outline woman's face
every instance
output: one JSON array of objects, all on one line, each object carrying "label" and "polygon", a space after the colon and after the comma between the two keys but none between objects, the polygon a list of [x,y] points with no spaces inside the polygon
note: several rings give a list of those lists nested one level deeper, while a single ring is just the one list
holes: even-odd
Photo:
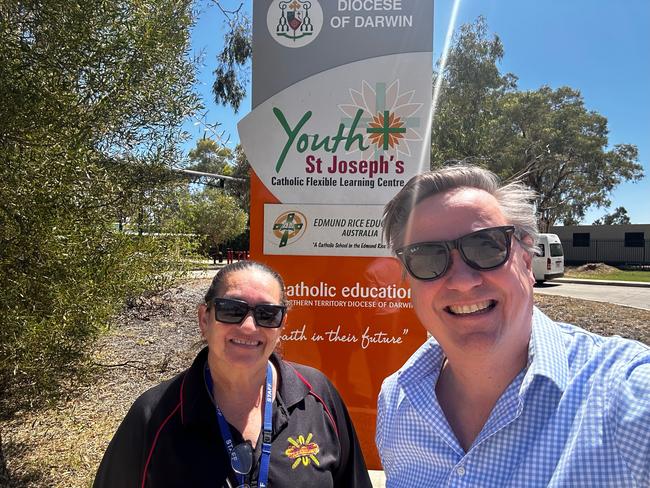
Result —
[{"label": "woman's face", "polygon": [[[220,322],[215,319],[214,306],[202,305],[199,310],[199,322],[202,333],[208,343],[212,365],[229,368],[236,367],[248,368],[265,367],[267,361],[276,346],[281,334],[282,327],[276,328],[257,327],[251,312],[246,316],[241,324],[229,324]],[[281,287],[274,277],[262,270],[250,268],[230,273],[226,278],[219,297],[242,300],[253,306],[260,304],[280,304],[281,296]]]}]

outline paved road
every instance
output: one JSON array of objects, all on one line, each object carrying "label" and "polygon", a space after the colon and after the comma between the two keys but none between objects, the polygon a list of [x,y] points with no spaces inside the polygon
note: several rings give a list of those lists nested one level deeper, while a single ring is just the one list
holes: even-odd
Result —
[{"label": "paved road", "polygon": [[536,285],[533,292],[537,293],[564,296],[595,301],[604,302],[650,310],[650,287],[637,287],[587,284],[552,282],[547,282],[542,285]]}]

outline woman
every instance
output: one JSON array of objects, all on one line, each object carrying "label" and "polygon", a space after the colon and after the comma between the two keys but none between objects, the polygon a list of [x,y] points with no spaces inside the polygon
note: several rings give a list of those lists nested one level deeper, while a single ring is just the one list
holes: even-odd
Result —
[{"label": "woman", "polygon": [[286,297],[282,277],[265,265],[252,261],[241,261],[226,266],[217,273],[198,311],[199,326],[208,346],[201,351],[190,368],[176,377],[148,391],[136,400],[108,447],[98,471],[94,484],[95,488],[164,487],[234,487],[238,486],[279,487],[371,487],[369,477],[350,417],[336,389],[322,373],[310,367],[285,362],[274,352],[286,320]]}]

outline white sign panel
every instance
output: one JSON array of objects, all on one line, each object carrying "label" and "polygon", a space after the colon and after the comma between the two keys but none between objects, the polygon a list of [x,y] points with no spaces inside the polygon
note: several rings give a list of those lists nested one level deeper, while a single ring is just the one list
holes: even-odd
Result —
[{"label": "white sign panel", "polygon": [[409,53],[369,59],[334,68],[297,83],[266,100],[240,122],[238,126],[245,152],[255,172],[275,197],[283,203],[323,203],[376,204],[385,203],[414,175],[422,171],[421,165],[429,162],[428,123],[431,85],[429,76],[412,77],[408,75],[430,64],[431,53]]},{"label": "white sign panel", "polygon": [[361,256],[389,256],[390,253],[381,239],[381,222],[383,205],[359,205],[354,207],[343,205],[306,205],[264,204],[264,254],[275,255]]}]

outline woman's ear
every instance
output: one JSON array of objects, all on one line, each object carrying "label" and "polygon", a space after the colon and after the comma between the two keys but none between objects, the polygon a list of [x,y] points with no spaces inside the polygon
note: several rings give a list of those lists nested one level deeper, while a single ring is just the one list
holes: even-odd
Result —
[{"label": "woman's ear", "polygon": [[203,303],[198,306],[197,315],[198,315],[199,329],[200,327],[202,337],[205,338],[207,329],[209,325],[209,307]]}]

